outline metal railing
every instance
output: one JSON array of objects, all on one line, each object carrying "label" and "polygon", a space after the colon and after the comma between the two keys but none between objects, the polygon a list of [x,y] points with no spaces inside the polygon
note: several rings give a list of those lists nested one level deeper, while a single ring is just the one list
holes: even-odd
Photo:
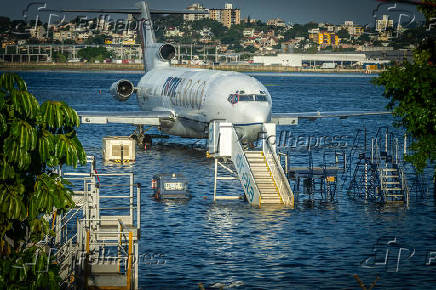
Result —
[{"label": "metal railing", "polygon": [[[111,247],[118,247],[116,257],[111,257],[119,261],[127,261],[124,270],[127,282],[127,288],[133,285],[132,280],[137,288],[138,280],[138,265],[132,263],[134,257],[138,260],[138,244],[140,224],[141,193],[140,184],[134,184],[134,173],[97,173],[95,169],[95,159],[88,156],[88,161],[91,165],[89,173],[75,172],[69,172],[63,173],[64,178],[74,182],[76,186],[73,196],[80,204],[63,215],[54,216],[53,227],[56,227],[56,244],[59,250],[54,254],[61,266],[62,288],[71,287],[70,277],[76,277],[75,286],[81,287],[80,283],[87,283],[87,279],[83,280],[90,270],[88,258],[99,258],[100,252],[111,251]],[[106,177],[117,180],[111,184],[107,183],[101,184],[100,177]],[[121,179],[127,177],[128,182],[124,183]],[[129,190],[120,191],[123,187]],[[118,205],[120,200],[125,204]],[[101,215],[102,211],[107,215]]]},{"label": "metal railing", "polygon": [[234,165],[240,179],[246,197],[250,204],[257,206],[261,206],[261,196],[260,191],[255,181],[251,168],[244,151],[242,147],[237,134],[235,128],[233,128],[232,139],[233,146],[232,155],[232,161]]},{"label": "metal railing", "polygon": [[291,188],[281,165],[277,155],[272,148],[268,140],[264,138],[263,151],[264,155],[265,155],[268,166],[270,169],[275,183],[278,188],[279,194],[283,202],[287,206],[294,207],[294,196]]}]

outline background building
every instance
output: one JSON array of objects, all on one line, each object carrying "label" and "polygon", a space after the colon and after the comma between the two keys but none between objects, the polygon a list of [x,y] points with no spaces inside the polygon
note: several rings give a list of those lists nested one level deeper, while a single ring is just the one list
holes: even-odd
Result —
[{"label": "background building", "polygon": [[[209,14],[205,13],[207,14],[184,14],[184,21],[192,21],[204,19],[209,18]],[[201,4],[197,3],[193,3],[192,5],[186,8],[187,10],[200,11],[208,11]]]},{"label": "background building", "polygon": [[209,11],[209,14],[184,14],[184,21],[190,21],[199,20],[207,18],[218,21],[228,28],[236,24],[240,24],[240,9],[233,9],[232,4],[226,2],[224,9],[205,9],[202,5],[194,2],[191,6],[187,7],[187,11],[188,10]]},{"label": "background building", "polygon": [[382,19],[378,19],[376,22],[376,30],[377,32],[381,32],[385,31],[390,28],[393,28],[393,20],[390,20],[388,15],[383,15]]}]

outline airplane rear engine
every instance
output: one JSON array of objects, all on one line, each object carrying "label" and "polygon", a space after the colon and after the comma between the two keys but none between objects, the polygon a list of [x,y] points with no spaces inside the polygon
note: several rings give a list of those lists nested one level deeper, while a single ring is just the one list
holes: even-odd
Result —
[{"label": "airplane rear engine", "polygon": [[175,57],[176,50],[174,46],[170,44],[163,44],[159,49],[159,57],[164,61],[169,61]]},{"label": "airplane rear engine", "polygon": [[119,101],[126,101],[133,93],[135,89],[133,83],[128,80],[120,80],[118,81],[113,83],[110,89],[110,93],[112,94],[113,98]]}]

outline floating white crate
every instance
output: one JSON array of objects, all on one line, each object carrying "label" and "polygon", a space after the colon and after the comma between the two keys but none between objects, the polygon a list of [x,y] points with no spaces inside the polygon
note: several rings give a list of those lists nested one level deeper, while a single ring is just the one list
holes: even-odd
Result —
[{"label": "floating white crate", "polygon": [[136,143],[134,139],[128,137],[122,136],[109,136],[104,138],[103,139],[103,155],[104,161],[113,161],[117,162],[134,161],[135,159],[135,149]]}]

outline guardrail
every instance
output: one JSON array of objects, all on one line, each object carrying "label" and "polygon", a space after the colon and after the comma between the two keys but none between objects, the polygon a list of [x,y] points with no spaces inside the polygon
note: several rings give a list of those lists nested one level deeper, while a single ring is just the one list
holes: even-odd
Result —
[{"label": "guardrail", "polygon": [[293,193],[279,160],[277,155],[272,148],[267,138],[265,138],[263,145],[263,152],[266,158],[268,165],[270,169],[275,183],[278,188],[280,197],[285,205],[294,208],[294,197]]},{"label": "guardrail", "polygon": [[234,164],[239,177],[240,177],[241,183],[244,190],[245,195],[250,204],[257,206],[260,206],[261,201],[261,197],[260,192],[257,186],[249,164],[244,151],[239,141],[239,138],[237,134],[235,129],[233,127],[232,140],[233,144],[232,149],[232,161]]}]

